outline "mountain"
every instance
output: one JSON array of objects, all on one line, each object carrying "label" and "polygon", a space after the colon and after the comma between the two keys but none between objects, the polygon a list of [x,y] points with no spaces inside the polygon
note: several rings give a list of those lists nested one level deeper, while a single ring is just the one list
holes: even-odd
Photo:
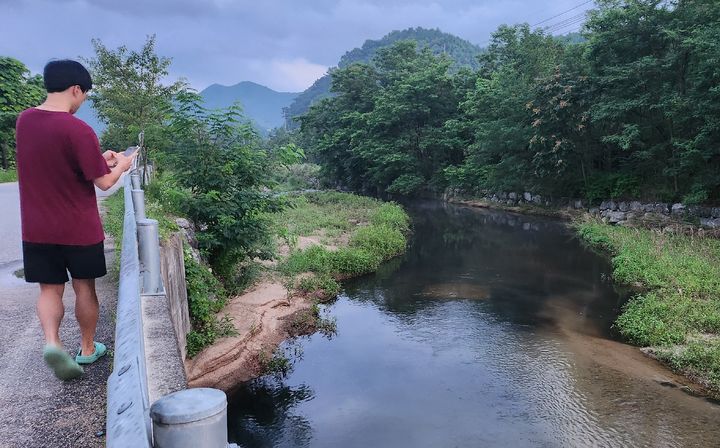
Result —
[{"label": "mountain", "polygon": [[[379,40],[366,40],[362,47],[348,51],[340,59],[338,67],[342,68],[357,62],[370,62],[379,49],[391,46],[395,43],[402,40],[415,40],[420,48],[428,47],[436,54],[445,53],[455,61],[455,68],[463,67],[478,68],[477,56],[483,52],[482,48],[456,36],[443,32],[438,29],[427,29],[418,27],[399,31],[393,31]],[[332,81],[329,74],[320,78],[310,87],[296,97],[289,107],[289,117],[296,117],[305,113],[314,102],[331,95],[330,89]]]},{"label": "mountain", "polygon": [[234,102],[239,101],[246,116],[252,120],[263,134],[271,129],[284,125],[284,119],[282,110],[290,104],[300,93],[278,92],[264,86],[249,81],[245,81],[231,86],[226,86],[214,84],[201,91],[200,95],[203,99],[205,107],[209,109],[225,108],[231,106]]}]

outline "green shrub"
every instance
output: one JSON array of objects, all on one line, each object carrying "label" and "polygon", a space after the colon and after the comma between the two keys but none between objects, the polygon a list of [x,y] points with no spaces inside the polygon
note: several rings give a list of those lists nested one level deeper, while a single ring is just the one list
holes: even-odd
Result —
[{"label": "green shrub", "polygon": [[229,317],[218,319],[216,314],[222,310],[227,301],[227,294],[223,286],[210,270],[193,259],[187,246],[185,252],[185,271],[187,288],[189,311],[192,327],[192,331],[187,336],[187,352],[189,357],[193,357],[205,347],[214,343],[217,338],[235,334],[235,330]]},{"label": "green shrub", "polygon": [[376,270],[382,260],[376,255],[363,249],[351,248],[343,248],[331,253],[331,262],[332,270],[343,275],[360,275],[372,272]]},{"label": "green shrub", "polygon": [[328,274],[316,274],[301,278],[298,285],[299,289],[304,292],[312,292],[321,291],[330,296],[336,296],[340,291],[340,284]]},{"label": "green shrub", "polygon": [[368,253],[374,255],[381,260],[387,260],[403,253],[406,248],[406,238],[401,231],[394,227],[383,224],[381,225],[373,225],[360,228],[353,234],[350,242],[350,246],[362,249]]},{"label": "green shrub", "polygon": [[409,217],[402,207],[394,203],[384,203],[371,215],[370,220],[371,224],[377,226],[386,226],[397,230],[403,233],[407,233],[409,230]]},{"label": "green shrub", "polygon": [[0,168],[0,183],[12,182],[16,182],[17,180],[17,171],[14,169],[9,169],[7,170]]},{"label": "green shrub", "polygon": [[332,257],[331,252],[321,246],[315,245],[303,250],[293,251],[286,260],[282,263],[280,267],[282,271],[288,274],[296,274],[306,272],[326,273],[332,271]]}]

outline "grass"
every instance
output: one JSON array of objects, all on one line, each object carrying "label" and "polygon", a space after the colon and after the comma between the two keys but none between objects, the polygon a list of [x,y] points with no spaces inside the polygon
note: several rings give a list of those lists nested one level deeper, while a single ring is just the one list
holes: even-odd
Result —
[{"label": "grass", "polygon": [[17,171],[14,169],[9,169],[7,170],[0,168],[0,183],[14,182],[17,181]]},{"label": "grass", "polygon": [[605,249],[612,254],[613,276],[620,283],[633,285],[641,291],[626,304],[614,325],[628,341],[641,346],[653,346],[657,355],[673,367],[696,377],[704,378],[715,394],[720,393],[720,240],[716,239],[665,233],[657,231],[605,225],[596,220],[577,224],[578,233],[591,245]]},{"label": "grass", "polygon": [[409,218],[402,208],[394,203],[383,203],[371,198],[336,192],[322,192],[303,195],[293,199],[288,209],[277,215],[275,221],[278,232],[292,246],[299,236],[310,236],[314,234],[335,235],[349,234],[347,245],[333,250],[320,245],[314,245],[302,250],[292,250],[287,258],[281,262],[279,268],[282,273],[290,276],[308,272],[316,273],[318,279],[329,284],[332,290],[336,289],[327,279],[338,279],[361,275],[375,271],[381,263],[405,252],[409,227]]}]

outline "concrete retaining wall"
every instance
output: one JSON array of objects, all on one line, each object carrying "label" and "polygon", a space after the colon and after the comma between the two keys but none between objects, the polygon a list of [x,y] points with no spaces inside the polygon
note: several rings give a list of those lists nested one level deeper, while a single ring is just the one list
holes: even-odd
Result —
[{"label": "concrete retaining wall", "polygon": [[188,306],[184,261],[183,238],[181,233],[175,233],[161,243],[161,268],[172,326],[180,352],[182,361],[186,356],[186,338],[191,329]]},{"label": "concrete retaining wall", "polygon": [[[619,224],[636,219],[649,218],[663,220],[668,220],[672,217],[677,218],[694,218],[702,227],[712,229],[720,229],[720,207],[690,206],[680,203],[673,204],[656,202],[648,203],[637,201],[622,201],[610,200],[602,201],[599,206],[591,206],[587,201],[580,199],[561,198],[557,199],[528,192],[484,192],[478,196],[487,201],[505,205],[516,206],[525,204],[534,205],[539,205],[557,208],[568,208],[578,210],[584,210],[612,224]],[[444,195],[445,200],[464,197],[460,190],[448,190]]]}]

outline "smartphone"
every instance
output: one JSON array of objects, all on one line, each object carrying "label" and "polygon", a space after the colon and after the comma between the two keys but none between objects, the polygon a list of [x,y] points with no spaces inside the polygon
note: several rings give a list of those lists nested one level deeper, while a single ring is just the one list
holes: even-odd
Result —
[{"label": "smartphone", "polygon": [[128,157],[134,154],[139,148],[138,146],[130,146],[132,147],[128,147],[123,153],[124,156]]}]

